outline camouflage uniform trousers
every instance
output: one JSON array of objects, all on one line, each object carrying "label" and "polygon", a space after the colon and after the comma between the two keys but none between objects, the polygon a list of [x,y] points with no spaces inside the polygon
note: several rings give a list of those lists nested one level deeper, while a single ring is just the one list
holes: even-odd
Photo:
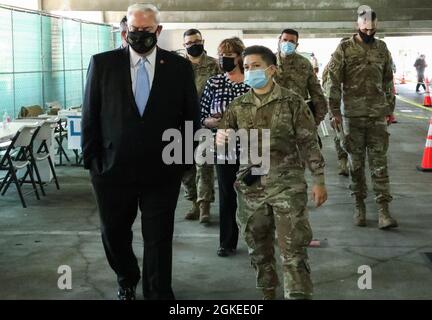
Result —
[{"label": "camouflage uniform trousers", "polygon": [[337,155],[338,160],[347,159],[348,157],[348,155],[345,150],[341,147],[341,143],[340,139],[336,133],[336,132],[334,129],[335,133],[334,141],[335,145],[335,148]]},{"label": "camouflage uniform trousers", "polygon": [[280,250],[280,257],[282,262],[284,283],[284,293],[286,300],[297,295],[310,297],[313,292],[313,285],[311,279],[307,251],[307,247],[312,239],[312,231],[308,220],[306,183],[300,188],[288,188],[271,196],[266,192],[266,188],[260,183],[247,187],[242,183],[236,182],[238,197],[237,222],[248,247],[251,263],[256,273],[256,288],[261,289],[275,289],[279,283],[276,267],[274,243],[276,230],[277,240]]},{"label": "camouflage uniform trousers", "polygon": [[365,199],[367,196],[367,189],[365,173],[365,160],[367,154],[373,187],[376,196],[375,199],[377,203],[391,202],[392,198],[390,191],[388,170],[387,163],[387,154],[389,143],[389,139],[388,126],[385,117],[379,118],[360,117],[354,118],[349,118],[343,117],[343,123],[345,138],[343,143],[344,149],[349,153],[349,162],[351,178],[352,179],[350,187],[352,194],[359,199]]},{"label": "camouflage uniform trousers", "polygon": [[191,201],[195,201],[198,203],[202,201],[210,202],[214,202],[214,165],[205,164],[203,165],[198,165],[198,164],[187,171],[183,174],[182,181],[185,192],[185,198]]}]

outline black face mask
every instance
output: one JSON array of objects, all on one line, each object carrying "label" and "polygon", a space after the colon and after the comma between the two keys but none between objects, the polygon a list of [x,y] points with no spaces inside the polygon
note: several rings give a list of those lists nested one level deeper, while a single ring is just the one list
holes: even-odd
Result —
[{"label": "black face mask", "polygon": [[231,57],[220,57],[219,60],[219,64],[222,70],[226,72],[230,72],[234,70],[236,67],[235,58]]},{"label": "black face mask", "polygon": [[156,33],[153,33],[145,31],[135,31],[133,32],[129,31],[127,35],[127,41],[132,48],[138,53],[140,54],[144,54],[152,50],[155,46],[157,42],[157,40]]},{"label": "black face mask", "polygon": [[373,35],[369,35],[365,33],[364,33],[360,30],[358,30],[358,32],[361,38],[366,44],[373,43],[375,39],[374,37],[375,33],[371,34]]},{"label": "black face mask", "polygon": [[196,44],[186,49],[188,54],[193,57],[197,57],[201,56],[201,55],[204,51],[204,45],[202,44]]}]

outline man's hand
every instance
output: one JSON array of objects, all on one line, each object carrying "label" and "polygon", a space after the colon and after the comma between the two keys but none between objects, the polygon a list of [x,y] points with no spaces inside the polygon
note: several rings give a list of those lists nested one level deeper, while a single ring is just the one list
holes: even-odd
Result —
[{"label": "man's hand", "polygon": [[208,128],[212,129],[218,127],[219,124],[221,120],[221,118],[220,118],[209,117],[204,120],[204,125]]},{"label": "man's hand", "polygon": [[390,115],[386,116],[386,121],[388,126],[390,126],[393,122],[394,117],[393,115]]},{"label": "man's hand", "polygon": [[339,132],[339,128],[341,127],[342,121],[342,117],[340,116],[333,116],[331,120],[331,124],[332,128]]},{"label": "man's hand", "polygon": [[319,185],[314,185],[312,188],[312,192],[311,194],[312,198],[314,201],[317,208],[321,206],[322,204],[326,202],[327,198],[327,191],[325,186]]}]

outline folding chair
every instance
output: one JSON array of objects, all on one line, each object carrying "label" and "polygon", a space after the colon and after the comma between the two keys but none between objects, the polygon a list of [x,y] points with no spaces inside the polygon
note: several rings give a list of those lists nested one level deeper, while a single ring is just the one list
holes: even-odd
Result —
[{"label": "folding chair", "polygon": [[[64,140],[67,140],[67,122],[63,119],[59,118],[57,125],[54,131],[54,137],[57,144],[57,154],[59,157],[59,164],[57,165],[63,166],[63,156],[69,162],[71,162],[63,146]],[[46,106],[48,115],[58,115],[60,110],[62,109],[62,105],[57,101],[53,101],[51,102],[46,102]]]},{"label": "folding chair", "polygon": [[[32,151],[31,155],[34,167],[37,168],[37,163],[42,161],[47,160],[56,185],[57,190],[60,189],[54,165],[49,150],[48,142],[51,138],[54,130],[53,126],[57,124],[57,120],[48,120],[43,123],[35,136],[34,140],[41,141],[41,142],[38,148],[34,148],[34,141],[32,143]],[[41,180],[39,175],[38,177],[38,185],[39,183],[44,195],[45,195],[43,189],[43,184]]]},{"label": "folding chair", "polygon": [[67,130],[66,125],[67,127],[67,123],[65,120],[59,119],[59,120],[56,127],[54,132],[55,140],[56,141],[58,146],[57,155],[59,155],[59,166],[63,165],[63,156],[65,157],[68,162],[70,162],[70,160],[63,146],[63,142],[66,138],[67,141]]},{"label": "folding chair", "polygon": [[[18,160],[29,160],[32,170],[36,175],[36,179],[35,183],[40,186],[41,192],[43,196],[46,196],[43,186],[42,180],[40,174],[39,169],[37,166],[36,161],[33,154],[33,147],[34,141],[39,132],[41,128],[40,124],[32,133],[32,135],[30,143],[28,147],[21,147],[20,151],[18,153],[15,157]],[[28,175],[29,175],[29,171],[28,170],[20,180],[21,184],[28,183],[32,183],[32,180],[28,181],[26,180]]]},{"label": "folding chair", "polygon": [[0,161],[0,171],[7,171],[6,175],[0,185],[0,191],[2,196],[4,196],[12,182],[15,184],[22,204],[25,209],[27,207],[23,196],[22,189],[23,179],[18,179],[17,174],[18,170],[26,169],[25,175],[29,174],[31,183],[37,199],[40,200],[39,194],[36,185],[33,175],[31,163],[29,159],[29,151],[33,135],[38,128],[28,126],[24,126],[18,131],[7,148]]},{"label": "folding chair", "polygon": [[[59,185],[55,171],[49,151],[47,140],[51,138],[52,132],[53,130],[52,125],[57,123],[57,120],[45,120],[38,128],[33,134],[28,154],[28,157],[32,167],[36,175],[36,184],[40,187],[42,195],[46,196],[44,188],[45,183],[42,181],[37,163],[42,161],[47,160],[49,164],[51,172],[55,181],[57,189],[59,189]],[[27,172],[22,179],[22,183],[28,183],[31,181],[26,181],[27,176],[29,172]],[[42,141],[37,149],[34,148],[35,140]]]},{"label": "folding chair", "polygon": [[7,149],[9,146],[11,142],[12,141],[3,141],[5,142],[0,142],[0,152],[3,151],[7,150]]}]

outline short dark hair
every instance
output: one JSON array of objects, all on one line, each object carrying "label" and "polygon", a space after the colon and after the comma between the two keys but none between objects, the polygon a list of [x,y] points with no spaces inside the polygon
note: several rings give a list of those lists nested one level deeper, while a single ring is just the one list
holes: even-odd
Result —
[{"label": "short dark hair", "polygon": [[299,39],[299,35],[298,31],[297,31],[293,29],[284,29],[281,33],[280,38],[284,33],[294,35],[297,37],[297,41]]},{"label": "short dark hair", "polygon": [[264,62],[265,61],[267,65],[277,65],[277,59],[275,54],[268,48],[264,46],[256,45],[248,47],[242,52],[242,54],[243,60],[246,56],[251,55],[260,55]]},{"label": "short dark hair", "polygon": [[363,10],[362,12],[358,13],[358,17],[362,17],[367,14],[370,14],[372,19],[372,21],[376,21],[377,19],[377,15],[375,11],[371,10],[372,11]]},{"label": "short dark hair", "polygon": [[197,34],[199,34],[202,38],[202,35],[200,31],[196,29],[189,29],[185,31],[183,35],[183,39],[184,38],[187,36],[191,36]]},{"label": "short dark hair", "polygon": [[127,16],[124,16],[120,22],[120,28],[122,32],[125,31],[127,31],[128,27],[127,26]]}]

